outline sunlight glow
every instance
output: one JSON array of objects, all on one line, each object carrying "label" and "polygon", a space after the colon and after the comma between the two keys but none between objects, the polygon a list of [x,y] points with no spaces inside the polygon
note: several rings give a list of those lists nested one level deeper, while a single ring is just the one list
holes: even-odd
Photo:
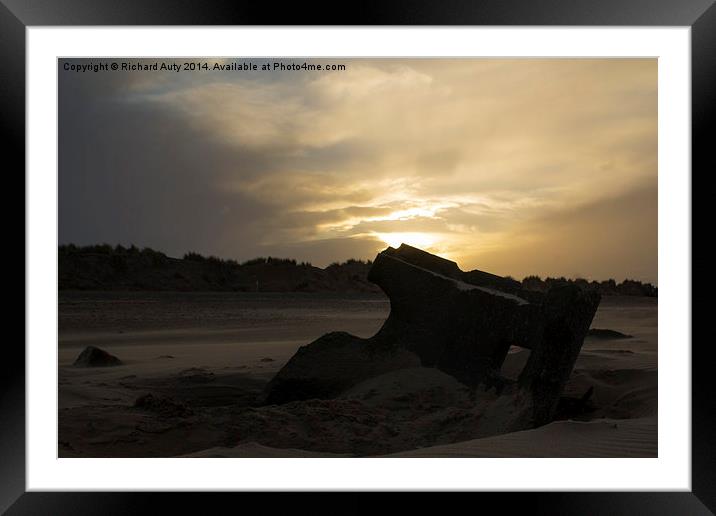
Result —
[{"label": "sunlight glow", "polygon": [[392,233],[376,233],[376,237],[392,247],[399,247],[402,243],[417,247],[424,249],[427,249],[438,241],[437,236],[429,233],[422,233],[416,232],[410,233],[394,232]]},{"label": "sunlight glow", "polygon": [[418,217],[429,218],[435,218],[435,214],[441,208],[439,207],[428,208],[416,207],[395,211],[388,215],[383,217],[376,217],[371,220],[377,221],[386,220],[392,221],[401,220],[407,220]]}]

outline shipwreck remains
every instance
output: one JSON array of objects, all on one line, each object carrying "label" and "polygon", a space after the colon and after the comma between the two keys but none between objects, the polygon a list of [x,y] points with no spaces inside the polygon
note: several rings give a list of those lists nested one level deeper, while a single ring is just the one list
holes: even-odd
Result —
[{"label": "shipwreck remains", "polygon": [[[367,278],[379,286],[390,298],[391,312],[381,329],[372,338],[364,339],[341,332],[330,333],[301,348],[267,385],[264,395],[264,404],[278,404],[309,398],[330,399],[363,380],[392,370],[419,365],[436,368],[454,377],[467,386],[495,387],[503,395],[483,415],[485,435],[538,426],[551,420],[600,301],[599,294],[572,285],[555,287],[544,293],[523,290],[519,282],[477,270],[463,272],[454,262],[404,244],[397,249],[391,247],[378,254]],[[511,381],[501,375],[500,370],[511,346],[518,346],[532,351],[518,379]]]}]

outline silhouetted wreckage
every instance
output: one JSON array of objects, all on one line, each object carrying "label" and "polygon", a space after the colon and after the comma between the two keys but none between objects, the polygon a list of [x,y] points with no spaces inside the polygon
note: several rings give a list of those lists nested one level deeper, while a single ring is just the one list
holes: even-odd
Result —
[{"label": "silhouetted wreckage", "polygon": [[[545,293],[524,290],[519,282],[477,270],[462,272],[454,262],[404,244],[397,249],[391,247],[378,254],[367,278],[382,288],[390,300],[391,312],[381,329],[372,338],[364,339],[342,332],[329,333],[301,348],[266,386],[264,404],[279,404],[311,398],[331,399],[363,380],[396,369],[419,366],[437,368],[473,388],[496,388],[501,395],[486,410],[480,419],[480,435],[491,435],[539,426],[551,421],[600,301],[600,294],[572,285],[553,287]],[[512,345],[532,350],[519,378],[510,380],[499,373]]]}]

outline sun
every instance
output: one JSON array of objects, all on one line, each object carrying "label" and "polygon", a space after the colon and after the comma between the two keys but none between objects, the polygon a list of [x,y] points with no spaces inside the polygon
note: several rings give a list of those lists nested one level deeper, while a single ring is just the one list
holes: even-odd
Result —
[{"label": "sun", "polygon": [[393,232],[389,233],[377,233],[376,236],[388,245],[397,248],[402,244],[406,244],[423,249],[426,249],[433,245],[437,240],[436,236],[429,233],[413,232]]}]

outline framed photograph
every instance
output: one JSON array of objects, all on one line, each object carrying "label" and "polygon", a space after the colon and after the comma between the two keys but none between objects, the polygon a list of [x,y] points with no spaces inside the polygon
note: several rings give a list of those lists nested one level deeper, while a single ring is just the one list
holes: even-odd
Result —
[{"label": "framed photograph", "polygon": [[392,5],[370,5],[348,25],[328,10],[297,12],[167,3],[7,2],[2,12],[2,98],[8,148],[25,172],[25,345],[10,346],[2,377],[1,508],[10,514],[131,512],[167,502],[158,492],[206,492],[179,503],[184,511],[213,492],[437,491],[501,497],[506,508],[576,513],[710,514],[716,506],[711,388],[705,382],[711,354],[692,340],[692,170],[714,166],[706,131],[712,125],[716,10],[708,0],[664,6],[654,2],[551,2],[550,8],[510,2]]}]

